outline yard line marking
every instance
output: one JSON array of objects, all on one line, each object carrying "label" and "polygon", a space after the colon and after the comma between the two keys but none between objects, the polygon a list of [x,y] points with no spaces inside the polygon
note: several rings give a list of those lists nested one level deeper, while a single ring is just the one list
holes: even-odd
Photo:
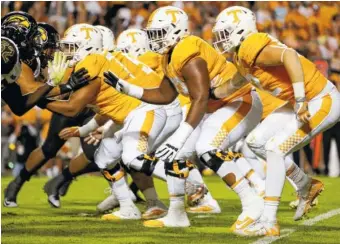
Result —
[{"label": "yard line marking", "polygon": [[[315,224],[320,221],[328,219],[332,217],[340,214],[340,208],[338,208],[317,216],[311,219],[306,220],[300,224],[298,225],[305,226],[311,226]],[[277,240],[281,239],[288,236],[298,230],[296,229],[285,229],[281,230],[281,235],[277,237],[264,237],[256,241],[251,243],[252,244],[268,244],[272,243]]]},{"label": "yard line marking", "polygon": [[303,222],[302,225],[309,226],[311,226],[318,222],[332,217],[336,215],[339,215],[340,213],[340,207],[339,209],[335,209],[324,214],[319,215],[311,219],[309,219]]}]

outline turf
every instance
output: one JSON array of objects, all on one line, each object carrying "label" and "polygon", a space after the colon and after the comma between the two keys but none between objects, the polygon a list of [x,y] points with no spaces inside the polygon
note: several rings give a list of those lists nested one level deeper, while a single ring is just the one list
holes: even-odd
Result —
[{"label": "turf", "polygon": [[[83,176],[73,183],[67,196],[62,199],[62,209],[54,209],[49,206],[42,190],[43,185],[47,178],[34,178],[24,186],[18,197],[19,208],[11,209],[2,207],[2,220],[1,224],[2,232],[2,243],[24,244],[81,243],[173,243],[179,244],[190,243],[250,243],[260,238],[244,238],[235,236],[227,231],[240,213],[240,205],[235,194],[225,187],[218,177],[207,177],[206,181],[213,195],[219,202],[223,212],[218,215],[189,215],[192,227],[184,229],[167,228],[161,229],[149,229],[142,226],[142,221],[109,222],[101,221],[95,210],[95,205],[105,197],[104,190],[108,185],[101,177],[91,176]],[[288,236],[277,241],[274,243],[340,243],[340,214],[327,220],[321,221],[312,226],[298,226],[293,220],[294,211],[288,208],[288,202],[294,199],[292,187],[286,185],[283,196],[279,214],[281,229],[293,228],[298,230]],[[340,207],[340,178],[322,178],[325,184],[326,189],[319,200],[319,205],[309,214],[310,218]],[[166,184],[157,180],[155,183],[160,196],[167,204],[167,197]],[[2,178],[2,191],[7,185],[11,178]],[[140,209],[144,211],[144,206],[139,204]]]}]

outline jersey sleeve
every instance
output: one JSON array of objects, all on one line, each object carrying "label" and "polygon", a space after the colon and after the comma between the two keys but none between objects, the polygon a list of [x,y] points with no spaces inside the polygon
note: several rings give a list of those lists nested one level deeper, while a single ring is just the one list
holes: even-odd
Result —
[{"label": "jersey sleeve", "polygon": [[149,67],[153,70],[162,78],[164,77],[164,73],[162,67],[162,56],[156,53],[149,51],[144,54],[138,57],[139,62],[140,61]]},{"label": "jersey sleeve", "polygon": [[77,71],[83,68],[87,69],[90,79],[94,79],[100,75],[102,68],[107,61],[107,60],[103,55],[97,54],[93,54],[86,56],[83,60],[76,64],[75,71]]},{"label": "jersey sleeve", "polygon": [[179,42],[175,48],[172,54],[171,58],[171,62],[175,70],[178,74],[181,74],[181,70],[185,65],[188,62],[192,59],[196,57],[200,56],[199,40],[197,37],[193,36],[188,36]]},{"label": "jersey sleeve", "polygon": [[261,50],[271,42],[271,39],[269,35],[265,33],[255,33],[247,37],[242,43],[238,52],[238,57],[244,62],[248,65],[252,67],[255,62],[257,57]]}]

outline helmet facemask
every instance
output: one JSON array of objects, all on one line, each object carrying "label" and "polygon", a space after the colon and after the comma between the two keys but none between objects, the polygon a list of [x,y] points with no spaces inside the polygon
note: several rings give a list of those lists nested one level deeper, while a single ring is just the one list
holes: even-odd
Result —
[{"label": "helmet facemask", "polygon": [[163,54],[167,53],[175,42],[174,43],[170,43],[167,37],[168,37],[169,33],[174,29],[174,26],[165,26],[167,27],[159,28],[148,28],[145,30],[148,36],[149,45],[151,50],[154,52],[158,53]]}]

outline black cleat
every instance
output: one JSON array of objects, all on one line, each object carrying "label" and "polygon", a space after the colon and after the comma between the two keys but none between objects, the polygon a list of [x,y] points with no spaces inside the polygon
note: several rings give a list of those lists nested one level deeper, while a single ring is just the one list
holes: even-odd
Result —
[{"label": "black cleat", "polygon": [[71,184],[73,180],[71,180],[66,182],[59,188],[58,192],[60,196],[65,196],[67,194],[69,187]]},{"label": "black cleat", "polygon": [[11,207],[13,208],[18,206],[16,198],[17,198],[17,195],[21,188],[21,186],[14,181],[12,181],[7,187],[5,190],[4,195],[4,200],[3,205],[6,207]]},{"label": "black cleat", "polygon": [[58,176],[50,180],[45,184],[43,189],[45,193],[46,193],[48,197],[48,201],[51,206],[55,208],[60,208],[61,205],[59,196],[57,187],[58,179],[59,181]]}]

